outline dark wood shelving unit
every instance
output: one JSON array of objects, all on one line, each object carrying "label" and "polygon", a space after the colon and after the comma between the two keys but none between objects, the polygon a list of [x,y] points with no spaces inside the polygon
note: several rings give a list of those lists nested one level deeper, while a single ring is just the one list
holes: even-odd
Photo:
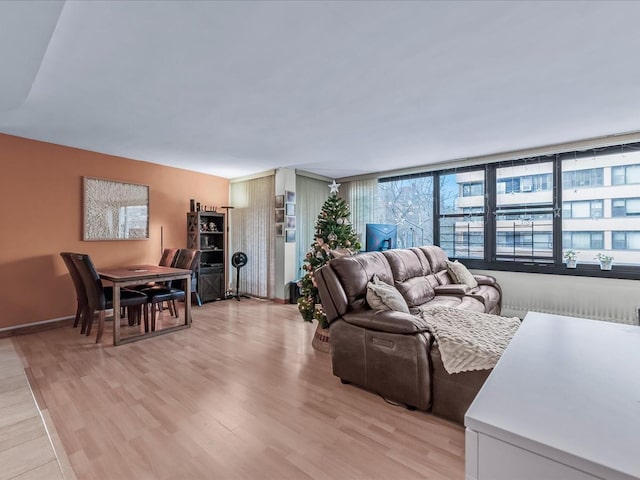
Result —
[{"label": "dark wood shelving unit", "polygon": [[226,242],[226,221],[224,213],[201,211],[187,213],[187,247],[201,250],[200,265],[197,272],[197,292],[202,302],[208,302],[225,298],[226,258],[225,246]]}]

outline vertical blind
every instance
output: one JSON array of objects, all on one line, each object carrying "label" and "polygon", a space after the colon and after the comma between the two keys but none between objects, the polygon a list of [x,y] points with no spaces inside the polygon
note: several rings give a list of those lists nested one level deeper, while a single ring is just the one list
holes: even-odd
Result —
[{"label": "vertical blind", "polygon": [[[273,298],[275,281],[275,245],[274,241],[275,229],[273,201],[275,193],[275,175],[230,184],[231,203],[235,208],[229,211],[229,225],[230,229],[229,240],[230,249],[229,260],[233,252],[241,251],[247,254],[248,264],[240,270],[240,291],[248,294],[264,298]],[[230,277],[234,289],[236,282],[236,271],[229,261]]]},{"label": "vertical blind", "polygon": [[328,182],[324,180],[319,180],[297,174],[296,183],[297,211],[298,223],[296,251],[296,272],[297,278],[302,277],[302,267],[305,256],[315,238],[315,227],[316,221],[324,203],[327,199],[329,194]]},{"label": "vertical blind", "polygon": [[351,222],[364,250],[365,242],[366,223],[380,223],[381,217],[377,184],[377,179],[369,179],[367,180],[360,180],[343,183],[340,189],[340,196],[349,204],[351,213]]}]

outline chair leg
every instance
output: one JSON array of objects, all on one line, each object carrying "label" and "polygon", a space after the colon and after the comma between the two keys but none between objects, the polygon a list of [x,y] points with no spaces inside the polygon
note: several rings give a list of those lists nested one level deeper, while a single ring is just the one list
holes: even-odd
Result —
[{"label": "chair leg", "polygon": [[175,302],[175,299],[172,299],[171,302],[172,307],[173,311],[173,315],[177,318],[179,318],[179,311]]},{"label": "chair leg", "polygon": [[82,306],[78,303],[74,322],[73,327],[76,329],[81,319],[82,314],[82,310],[83,310]]},{"label": "chair leg", "polygon": [[87,313],[88,313],[87,318],[87,323],[85,329],[85,334],[90,337],[94,316],[95,316],[95,312],[89,310],[88,308]]},{"label": "chair leg", "polygon": [[151,303],[151,332],[155,331],[156,325],[156,310],[160,308],[158,304],[159,303]]},{"label": "chair leg", "polygon": [[149,308],[150,304],[146,304],[143,306],[144,312],[143,310],[144,318],[144,329],[145,333],[149,333]]},{"label": "chair leg", "polygon": [[[99,343],[102,336],[104,330],[105,318],[106,314],[105,310],[101,310],[99,313],[99,319],[98,330],[96,338],[96,343]],[[114,321],[118,321],[118,319],[114,319]]]},{"label": "chair leg", "polygon": [[127,313],[128,324],[129,326],[133,326],[135,323],[135,310],[131,307],[127,307],[126,311]]},{"label": "chair leg", "polygon": [[82,316],[81,330],[81,334],[85,334],[89,324],[92,320],[93,313],[88,305],[85,305],[82,312],[81,316]]}]

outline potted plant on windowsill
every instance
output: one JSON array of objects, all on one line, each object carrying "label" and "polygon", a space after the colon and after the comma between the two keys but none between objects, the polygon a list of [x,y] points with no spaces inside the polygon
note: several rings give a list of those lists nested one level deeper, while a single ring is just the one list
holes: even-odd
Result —
[{"label": "potted plant on windowsill", "polygon": [[566,263],[567,268],[576,268],[577,262],[577,256],[578,252],[575,252],[577,251],[570,249],[568,249],[564,251],[563,257]]},{"label": "potted plant on windowsill", "polygon": [[612,268],[612,262],[614,258],[614,257],[602,253],[598,253],[594,258],[599,260],[600,264],[600,269],[603,270],[611,270]]}]

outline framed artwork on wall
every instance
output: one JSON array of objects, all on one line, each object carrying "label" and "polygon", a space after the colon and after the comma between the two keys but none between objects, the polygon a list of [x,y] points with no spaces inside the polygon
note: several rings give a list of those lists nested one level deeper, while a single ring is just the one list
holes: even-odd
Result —
[{"label": "framed artwork on wall", "polygon": [[281,223],[285,221],[285,210],[283,209],[276,209],[275,212],[275,222],[277,223]]},{"label": "framed artwork on wall", "polygon": [[288,216],[287,219],[286,223],[287,229],[295,229],[296,227],[296,219],[297,218]]},{"label": "framed artwork on wall", "polygon": [[275,228],[276,232],[275,233],[276,236],[281,237],[284,235],[284,224],[282,223],[276,223]]},{"label": "framed artwork on wall", "polygon": [[295,203],[296,201],[296,194],[295,192],[287,191],[285,193],[285,197],[286,203]]},{"label": "framed artwork on wall", "polygon": [[87,177],[83,177],[83,240],[88,241],[119,240],[141,240],[149,238],[149,186],[124,182]]},{"label": "framed artwork on wall", "polygon": [[288,243],[295,242],[295,229],[286,229],[286,234],[285,241]]},{"label": "framed artwork on wall", "polygon": [[287,203],[286,206],[286,215],[289,216],[295,216],[295,204],[293,203]]},{"label": "framed artwork on wall", "polygon": [[275,198],[275,208],[284,208],[284,195],[276,195]]}]

